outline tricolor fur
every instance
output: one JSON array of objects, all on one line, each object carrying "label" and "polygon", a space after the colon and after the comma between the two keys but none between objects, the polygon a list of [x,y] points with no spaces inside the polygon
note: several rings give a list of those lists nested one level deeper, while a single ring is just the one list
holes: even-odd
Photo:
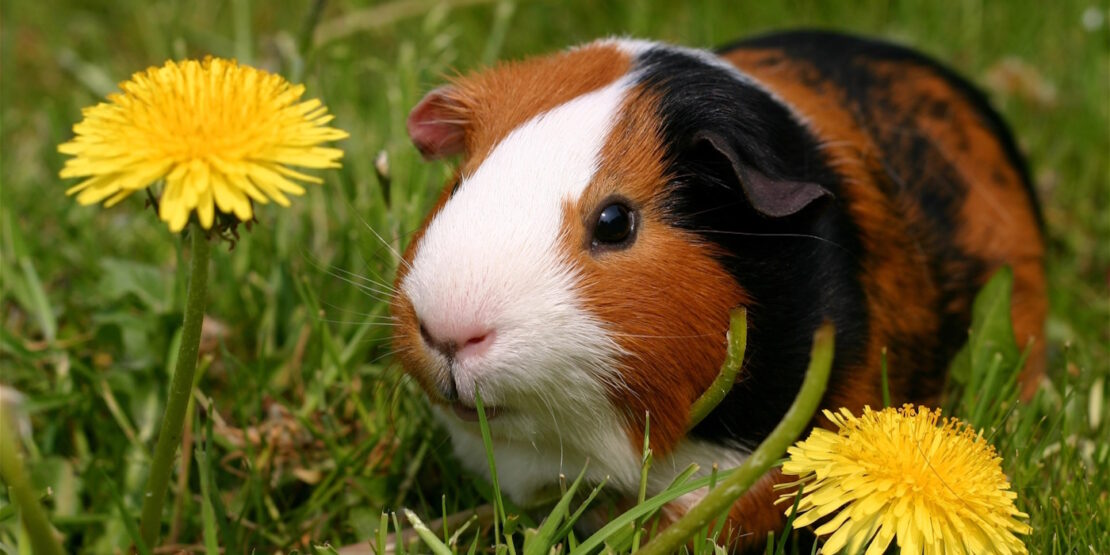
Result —
[{"label": "tricolor fur", "polygon": [[[904,48],[832,34],[805,32],[758,37],[715,54],[642,41],[608,40],[466,76],[429,94],[410,116],[410,135],[428,158],[462,154],[459,170],[405,253],[393,309],[400,326],[395,338],[403,365],[427,390],[465,465],[480,473],[487,469],[477,425],[456,416],[473,406],[476,389],[497,414],[490,422],[502,488],[519,500],[589,462],[590,475],[632,495],[638,486],[641,446],[647,414],[656,461],[650,486],[658,490],[688,464],[735,466],[778,422],[800,385],[814,329],[826,317],[837,326],[836,360],[825,407],[879,405],[879,356],[888,347],[894,401],[935,400],[949,359],[965,338],[973,293],[1003,263],[1015,268],[1014,319],[1019,342],[1040,336],[1045,307],[1039,218],[1024,166],[1005,127],[976,90],[935,63]],[[741,378],[723,403],[690,434],[684,430],[689,407],[713,380],[724,355],[728,312],[738,304],[749,307],[749,347]],[[731,515],[738,546],[757,543],[781,523],[781,508],[771,507],[773,473],[737,504]],[[599,210],[616,201],[634,212],[633,241],[608,249],[591,238]],[[1038,342],[1025,382],[1040,370]]]}]

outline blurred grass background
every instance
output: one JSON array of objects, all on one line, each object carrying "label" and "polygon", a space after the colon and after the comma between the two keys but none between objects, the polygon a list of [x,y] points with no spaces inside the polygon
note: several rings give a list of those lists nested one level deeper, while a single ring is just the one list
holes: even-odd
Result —
[{"label": "blurred grass background", "polygon": [[[69,139],[82,107],[95,104],[131,74],[173,57],[231,56],[303,83],[337,115],[336,125],[350,132],[343,166],[289,209],[261,208],[256,226],[233,248],[214,253],[196,422],[187,440],[204,444],[207,457],[191,458],[177,486],[188,490],[166,514],[165,542],[191,547],[201,543],[201,503],[214,503],[231,524],[219,530],[226,552],[309,550],[328,541],[335,546],[374,535],[381,510],[413,506],[429,517],[485,502],[490,493],[459,470],[417,390],[392,365],[382,292],[373,282],[390,282],[396,264],[390,249],[401,249],[449,170],[445,164],[423,165],[404,133],[406,112],[445,75],[618,33],[707,47],[754,33],[804,25],[849,30],[907,43],[937,57],[983,87],[1011,124],[1031,163],[1048,225],[1051,314],[1047,328],[1051,373],[1037,402],[1019,410],[1036,428],[1035,440],[1003,452],[1023,509],[1032,514],[1034,552],[1110,552],[1110,431],[1105,408],[1110,356],[1110,24],[1106,1],[1067,0],[1051,5],[1028,1],[770,2],[419,1],[349,2],[2,0],[0,48],[0,383],[21,392],[33,434],[24,440],[35,483],[73,552],[122,553],[130,542],[124,519],[136,515],[181,317],[184,283],[180,238],[171,235],[137,195],[114,208],[80,207],[65,195],[56,145]],[[0,494],[0,547],[24,546],[13,509]],[[201,475],[209,475],[216,498],[199,498]],[[389,169],[383,177],[374,164],[382,151]]]}]

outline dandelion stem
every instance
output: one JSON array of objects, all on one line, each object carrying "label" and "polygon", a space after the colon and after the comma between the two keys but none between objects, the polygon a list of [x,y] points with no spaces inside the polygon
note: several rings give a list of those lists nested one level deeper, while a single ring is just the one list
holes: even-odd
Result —
[{"label": "dandelion stem", "polygon": [[726,340],[727,344],[726,359],[713,383],[691,406],[687,427],[687,431],[692,430],[720,404],[735,384],[737,376],[742,366],[746,350],[747,338],[747,310],[743,307],[737,307],[730,312],[730,325]]},{"label": "dandelion stem", "polygon": [[17,439],[19,435],[16,422],[0,402],[0,479],[8,485],[8,495],[21,512],[23,524],[29,537],[33,553],[47,555],[60,555],[64,553],[45,511],[41,505],[23,466],[21,448]]},{"label": "dandelion stem", "polygon": [[164,501],[176,457],[176,451],[182,439],[184,419],[193,384],[193,378],[196,369],[207,293],[207,277],[210,255],[210,246],[204,231],[194,224],[190,230],[192,251],[190,265],[190,273],[180,347],[159,435],[143,500],[140,528],[141,537],[145,544],[153,548],[157,543],[161,527]]},{"label": "dandelion stem", "polygon": [[823,396],[832,364],[834,331],[831,323],[826,323],[819,328],[815,335],[809,366],[801,389],[787,413],[773,431],[743,463],[715,488],[709,491],[701,501],[644,547],[636,555],[663,555],[679,552],[682,546],[705,525],[723,513],[761,477],[769,470],[809,423]]}]

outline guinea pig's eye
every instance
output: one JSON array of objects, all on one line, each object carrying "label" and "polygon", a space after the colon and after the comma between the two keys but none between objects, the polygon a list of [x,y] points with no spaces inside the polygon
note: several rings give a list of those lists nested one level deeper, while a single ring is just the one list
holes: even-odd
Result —
[{"label": "guinea pig's eye", "polygon": [[623,247],[631,243],[635,229],[635,214],[633,210],[623,203],[617,202],[612,202],[603,206],[597,213],[597,217],[593,230],[593,245],[601,247]]}]

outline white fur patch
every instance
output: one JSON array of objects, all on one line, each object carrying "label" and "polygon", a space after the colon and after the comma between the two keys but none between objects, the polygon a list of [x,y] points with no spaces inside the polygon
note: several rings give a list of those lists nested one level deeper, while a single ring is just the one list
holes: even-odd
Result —
[{"label": "white fur patch", "polygon": [[662,43],[643,39],[638,39],[625,36],[626,37],[613,37],[605,39],[601,39],[591,44],[604,45],[613,45],[623,52],[634,58],[652,48],[663,46]]},{"label": "white fur patch", "polygon": [[[711,473],[713,464],[717,465],[719,472],[739,467],[748,457],[748,451],[742,448],[721,445],[702,440],[683,439],[669,456],[660,458],[654,464],[649,479],[649,492],[657,493],[669,485],[677,475],[683,471],[693,462],[700,466],[696,476],[706,476]],[[701,500],[708,491],[708,488],[703,488],[679,497],[674,503],[675,507],[684,512]]]},{"label": "white fur patch", "polygon": [[[526,122],[505,137],[472,175],[463,176],[460,187],[428,226],[401,287],[411,301],[418,317],[432,328],[448,323],[492,328],[497,335],[485,354],[449,362],[435,351],[428,351],[439,367],[426,370],[434,380],[446,381],[451,367],[460,398],[470,404],[478,387],[486,404],[499,407],[501,414],[491,421],[504,491],[516,499],[527,497],[542,485],[556,482],[560,472],[577,473],[587,457],[593,459],[591,477],[602,478],[607,474],[627,475],[638,467],[639,455],[633,451],[624,431],[625,425],[608,400],[610,388],[623,386],[616,362],[621,349],[598,320],[583,308],[576,292],[577,271],[558,250],[564,230],[563,205],[577,201],[594,176],[601,151],[625,96],[629,82],[623,80],[576,98]],[[451,431],[458,454],[472,470],[481,471],[487,466],[476,424],[460,421],[450,413],[440,417]]]},{"label": "white fur patch", "polygon": [[[494,437],[492,441],[501,489],[518,502],[526,502],[542,488],[553,484],[561,474],[572,481],[583,468],[587,468],[586,480],[592,484],[607,480],[607,490],[633,495],[639,490],[641,453],[633,448],[624,432],[616,427],[581,423],[582,419],[571,414],[552,412],[547,425],[552,425],[557,433],[539,433],[530,442],[519,436]],[[736,468],[747,459],[748,453],[742,449],[719,445],[705,441],[685,439],[668,456],[656,456],[649,472],[647,492],[649,496],[658,494],[692,463],[700,466],[695,476],[708,476],[714,464],[722,471]],[[455,453],[469,470],[490,479],[490,473],[482,442],[475,425],[462,422],[449,412],[437,407],[435,411],[437,417],[450,433]],[[709,488],[704,488],[679,497],[672,506],[683,513],[703,498]],[[616,415],[611,412],[603,417],[615,419]]]}]

